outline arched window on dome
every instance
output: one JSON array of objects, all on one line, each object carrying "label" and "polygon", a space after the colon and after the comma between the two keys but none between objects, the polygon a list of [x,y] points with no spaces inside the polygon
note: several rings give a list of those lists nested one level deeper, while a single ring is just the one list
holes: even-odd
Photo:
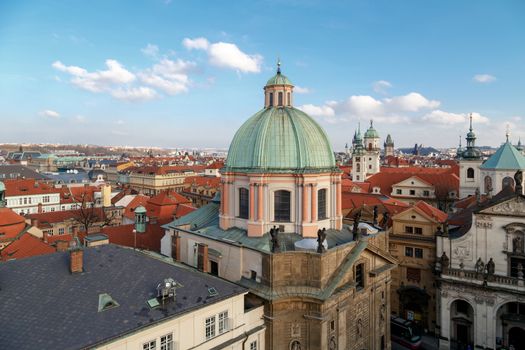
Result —
[{"label": "arched window on dome", "polygon": [[317,195],[318,201],[318,207],[317,205],[318,211],[318,220],[323,220],[327,218],[326,202],[326,198],[327,190],[325,189],[320,189],[318,192],[318,197]]},{"label": "arched window on dome", "polygon": [[506,176],[508,177],[503,178],[502,183],[502,189],[509,186],[513,188],[514,188],[514,179],[510,177]]},{"label": "arched window on dome", "polygon": [[274,198],[274,222],[290,222],[291,204],[290,200],[291,196],[290,191],[283,190],[275,191]]},{"label": "arched window on dome", "polygon": [[269,105],[270,107],[273,106],[273,94],[271,91],[269,94]]},{"label": "arched window on dome", "polygon": [[290,106],[291,106],[291,94],[289,91],[287,94],[287,105]]},{"label": "arched window on dome", "polygon": [[470,179],[474,179],[474,169],[472,168],[468,168],[467,171],[467,178]]},{"label": "arched window on dome", "polygon": [[240,188],[239,191],[239,218],[248,219],[249,217],[249,190],[245,188]]},{"label": "arched window on dome", "polygon": [[279,92],[278,95],[278,106],[283,106],[283,92]]}]

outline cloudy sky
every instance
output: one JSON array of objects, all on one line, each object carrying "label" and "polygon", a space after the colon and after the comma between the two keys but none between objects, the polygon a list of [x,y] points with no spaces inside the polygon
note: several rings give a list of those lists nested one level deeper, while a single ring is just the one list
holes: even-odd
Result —
[{"label": "cloudy sky", "polygon": [[455,146],[468,129],[468,114],[472,112],[479,144],[496,146],[504,141],[507,124],[514,142],[520,137],[525,141],[525,1],[419,1],[325,1],[303,0],[246,1],[108,0],[78,1],[0,1],[0,142],[36,142],[179,147],[227,147],[237,128],[263,105],[262,86],[274,74],[277,57],[281,58],[283,71],[296,86],[295,105],[315,117],[328,133],[336,150],[342,150],[360,123],[364,129],[371,119],[382,137],[391,134],[397,146],[411,146],[418,143],[440,147]]}]

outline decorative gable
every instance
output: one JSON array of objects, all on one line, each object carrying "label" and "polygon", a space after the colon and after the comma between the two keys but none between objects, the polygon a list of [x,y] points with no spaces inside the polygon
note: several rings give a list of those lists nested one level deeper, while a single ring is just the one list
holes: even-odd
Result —
[{"label": "decorative gable", "polygon": [[433,188],[432,184],[422,180],[422,179],[416,176],[413,176],[400,182],[392,185],[393,188],[398,187],[416,187]]},{"label": "decorative gable", "polygon": [[522,196],[517,196],[502,202],[496,204],[480,211],[481,214],[491,214],[511,216],[525,217],[525,198]]}]

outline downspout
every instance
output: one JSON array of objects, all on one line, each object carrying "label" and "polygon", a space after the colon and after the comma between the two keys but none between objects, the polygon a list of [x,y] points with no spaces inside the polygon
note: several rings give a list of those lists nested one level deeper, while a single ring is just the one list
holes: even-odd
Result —
[{"label": "downspout", "polygon": [[245,350],[245,344],[247,341],[249,337],[248,333],[246,332],[244,332],[246,337],[242,343],[242,348],[240,349]]}]

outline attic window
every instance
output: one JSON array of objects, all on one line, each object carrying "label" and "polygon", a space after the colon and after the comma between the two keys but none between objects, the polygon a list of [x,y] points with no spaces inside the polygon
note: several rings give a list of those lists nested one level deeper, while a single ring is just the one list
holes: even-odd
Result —
[{"label": "attic window", "polygon": [[100,312],[108,310],[120,306],[109,294],[105,293],[101,294],[99,294],[99,299],[98,312]]},{"label": "attic window", "polygon": [[217,290],[216,291],[215,287],[209,287],[208,290],[208,295],[211,297],[217,296],[219,294]]}]

